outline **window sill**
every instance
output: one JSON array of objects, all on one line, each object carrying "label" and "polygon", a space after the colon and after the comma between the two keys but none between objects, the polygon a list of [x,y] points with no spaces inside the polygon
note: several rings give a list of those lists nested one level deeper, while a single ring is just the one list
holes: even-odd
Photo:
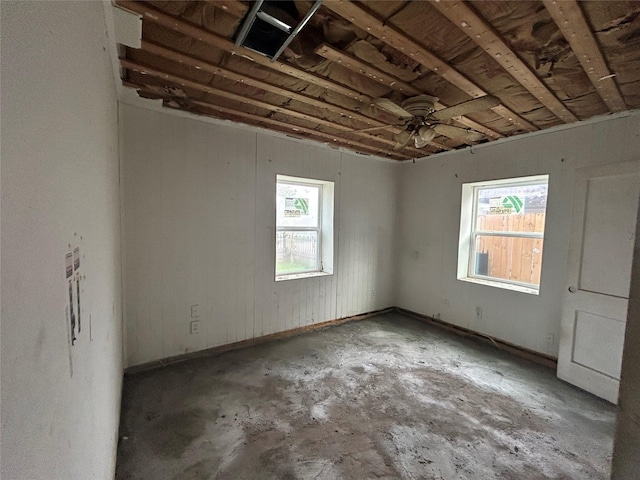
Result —
[{"label": "window sill", "polygon": [[525,286],[502,282],[483,279],[472,277],[457,278],[462,281],[484,285],[503,289],[510,290],[533,295],[539,295],[539,290]]},{"label": "window sill", "polygon": [[291,274],[275,276],[275,280],[277,282],[291,280],[306,278],[320,277],[333,275],[331,273],[322,271],[320,272],[310,272]]}]

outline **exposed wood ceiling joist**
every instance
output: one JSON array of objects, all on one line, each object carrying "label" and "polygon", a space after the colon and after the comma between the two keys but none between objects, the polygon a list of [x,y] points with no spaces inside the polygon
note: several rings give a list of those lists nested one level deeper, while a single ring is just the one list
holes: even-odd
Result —
[{"label": "exposed wood ceiling joist", "polygon": [[[344,0],[327,0],[323,5],[328,9],[413,59],[434,72],[467,94],[475,98],[487,95],[488,93],[453,67],[422,46],[393,27],[351,2]],[[493,109],[494,111],[520,128],[525,131],[534,131],[539,129],[506,107],[502,105]]]},{"label": "exposed wood ceiling joist", "polygon": [[[249,125],[266,125],[284,134],[298,138],[315,140],[335,146],[349,148],[356,147],[360,150],[376,155],[380,155],[398,159],[409,159],[414,157],[398,152],[393,152],[383,149],[378,149],[370,145],[307,128],[300,126],[296,126],[270,118],[260,116],[198,100],[188,100],[186,104],[199,107],[196,113],[225,120],[229,116],[239,119],[246,120]],[[165,101],[177,102],[181,100],[172,96],[159,94],[158,92],[143,85],[128,81],[123,81],[124,86],[136,89],[150,96],[160,97]],[[207,111],[214,111],[224,115],[214,115]]]},{"label": "exposed wood ceiling joist", "polygon": [[[529,2],[442,0],[381,2],[374,0],[327,0],[278,61],[271,62],[268,51],[283,47],[270,37],[268,24],[253,32],[251,48],[236,47],[234,40],[251,7],[250,0],[184,0],[180,2],[115,0],[115,5],[142,16],[143,34],[138,49],[126,48],[122,66],[123,84],[134,84],[142,98],[162,99],[166,107],[267,128],[290,135],[396,159],[426,156],[439,150],[455,148],[569,122],[639,106],[637,86],[640,82],[636,63],[637,6],[622,0],[594,4],[574,0]],[[308,15],[311,1],[271,2],[271,9],[294,22]],[[433,128],[437,142],[423,143],[430,135],[423,127]],[[409,145],[395,151],[398,139],[409,139]],[[421,94],[441,97],[432,106]],[[436,112],[459,104],[461,108],[441,113],[442,122]],[[488,95],[500,98],[468,103]]]},{"label": "exposed wood ceiling joist", "polygon": [[233,0],[204,0],[208,3],[210,3],[223,10],[239,18],[243,17],[246,13],[249,7],[245,4],[239,1]]},{"label": "exposed wood ceiling joist", "polygon": [[209,103],[193,100],[192,104],[211,110],[249,120],[249,124],[264,124],[281,132],[287,135],[299,138],[316,140],[334,146],[350,149],[356,148],[360,151],[369,153],[374,155],[406,160],[415,157],[401,153],[373,147],[369,144],[347,139],[315,130],[300,126],[295,127],[290,124],[273,119],[250,114],[249,113],[237,111]]},{"label": "exposed wood ceiling joist", "polygon": [[[397,78],[370,65],[355,57],[326,44],[322,44],[314,51],[319,55],[334,62],[338,63],[348,69],[366,76],[383,84],[388,87],[406,95],[412,96],[421,94],[425,92],[412,86],[412,85]],[[502,138],[503,135],[463,116],[454,118],[457,122],[481,132],[493,138]],[[448,106],[436,101],[435,108],[439,110]]]},{"label": "exposed wood ceiling joist", "polygon": [[328,121],[306,114],[258,100],[222,90],[203,83],[198,82],[182,77],[177,76],[121,57],[120,62],[122,67],[136,71],[140,73],[162,79],[175,84],[224,98],[256,107],[265,109],[297,118],[305,121],[315,122],[328,128],[333,128],[340,131],[352,131],[350,127]]},{"label": "exposed wood ceiling joist", "polygon": [[471,6],[462,1],[448,1],[430,0],[431,4],[506,70],[511,76],[542,103],[546,107],[559,118],[566,123],[574,122],[579,120],[555,95],[537,76],[533,70],[511,49],[490,24],[478,15]]},{"label": "exposed wood ceiling joist", "polygon": [[429,51],[419,45],[414,41],[397,30],[353,3],[345,0],[329,0],[324,3],[325,8],[329,9],[375,37],[395,48],[443,77],[463,91],[474,98],[486,95],[486,92],[454,68]]},{"label": "exposed wood ceiling joist", "polygon": [[388,150],[376,148],[368,144],[340,137],[304,127],[301,126],[295,127],[287,123],[273,119],[231,109],[205,102],[193,100],[191,104],[243,118],[259,124],[265,124],[278,127],[281,132],[301,138],[307,138],[316,139],[333,145],[347,147],[357,147],[362,150],[377,155],[390,156],[396,158],[408,159],[412,157],[399,152],[389,152]]},{"label": "exposed wood ceiling joist", "polygon": [[[344,95],[364,103],[371,104],[371,98],[344,86],[279,61],[272,62],[267,58],[253,52],[243,47],[238,47],[230,40],[203,29],[182,21],[140,2],[134,2],[126,0],[116,0],[116,5],[141,15],[146,19],[208,44],[226,52],[239,55],[248,60],[279,72],[287,74],[293,77]],[[371,126],[385,125],[381,122],[352,111],[349,111],[352,118],[361,120]],[[430,140],[429,144],[440,150],[452,150],[447,146]],[[377,141],[384,141],[388,144],[395,146],[395,142],[390,141],[368,134],[367,138]],[[431,152],[405,147],[420,153],[423,157]],[[289,98],[296,96],[294,92],[288,92]],[[394,128],[389,128],[390,131],[399,132]],[[327,103],[322,106],[331,109]],[[264,86],[259,88],[269,89]],[[146,42],[147,48],[150,42]],[[358,133],[362,136],[367,134]],[[496,132],[491,131],[495,136]],[[227,4],[235,3],[231,1]],[[248,80],[244,80],[248,85]]]},{"label": "exposed wood ceiling joist", "polygon": [[166,14],[144,3],[127,0],[116,0],[117,5],[130,11],[142,15],[144,19],[158,24],[182,34],[205,43],[226,52],[238,55],[261,66],[286,74],[309,83],[363,102],[369,104],[371,98],[345,86],[280,61],[273,62],[268,58],[243,47],[238,47],[230,40]]},{"label": "exposed wood ceiling joist", "polygon": [[392,147],[396,145],[395,141],[361,132],[354,131],[351,127],[328,121],[324,119],[265,102],[222,90],[205,84],[181,77],[123,58],[120,61],[122,67],[133,70],[145,75],[149,75],[184,87],[189,88],[237,102],[283,114],[288,116],[318,124],[330,129],[336,130],[345,134],[351,134],[359,136],[373,142],[385,144]]},{"label": "exposed wood ceiling joist", "polygon": [[409,96],[418,95],[424,92],[403,81],[372,66],[352,55],[324,43],[316,48],[314,52],[328,60],[338,63],[344,67],[368,77],[392,89]]},{"label": "exposed wood ceiling joist", "polygon": [[324,102],[313,97],[297,93],[239,73],[209,63],[188,55],[183,54],[174,50],[143,40],[141,46],[143,50],[190,67],[224,77],[234,81],[242,83],[302,102],[315,107],[326,109],[343,116],[349,118],[362,122],[370,126],[385,126],[385,123],[341,107]]},{"label": "exposed wood ceiling joist", "polygon": [[[209,63],[199,59],[147,41],[142,40],[141,44],[142,50],[189,67],[215,74],[233,81],[245,84],[257,88],[319,108],[325,109],[351,119],[360,121],[372,127],[382,127],[386,130],[398,134],[401,130],[379,121],[350,110],[304,95],[265,82]],[[449,150],[451,148],[433,141],[429,143],[440,150]]]},{"label": "exposed wood ceiling joist", "polygon": [[600,96],[611,111],[615,112],[625,110],[626,106],[611,71],[608,67],[597,42],[577,1],[573,0],[542,0],[545,6],[580,62]]}]

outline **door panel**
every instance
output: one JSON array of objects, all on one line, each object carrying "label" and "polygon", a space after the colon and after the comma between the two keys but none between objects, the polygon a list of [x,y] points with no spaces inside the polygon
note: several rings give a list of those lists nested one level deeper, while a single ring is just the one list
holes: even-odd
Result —
[{"label": "door panel", "polygon": [[636,174],[628,174],[587,179],[587,202],[584,219],[584,244],[582,252],[580,280],[579,285],[580,289],[627,298],[629,291],[629,282],[634,244],[636,203],[640,192]]},{"label": "door panel", "polygon": [[630,162],[582,169],[577,170],[570,240],[570,248],[562,315],[557,376],[564,380],[608,400],[613,403],[617,403],[619,382],[635,236],[636,215],[640,193],[640,162]]},{"label": "door panel", "polygon": [[[580,365],[616,379],[620,378],[621,358],[618,353],[622,351],[624,338],[625,323],[617,319],[577,310],[576,315],[573,356],[572,361]],[[598,349],[588,348],[593,345],[601,345]]]}]

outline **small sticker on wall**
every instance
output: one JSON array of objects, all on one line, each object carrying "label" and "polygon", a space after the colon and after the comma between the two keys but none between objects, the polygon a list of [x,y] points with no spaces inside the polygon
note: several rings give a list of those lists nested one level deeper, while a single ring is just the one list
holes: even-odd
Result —
[{"label": "small sticker on wall", "polygon": [[69,301],[69,314],[70,318],[71,340],[71,344],[74,345],[76,340],[75,328],[76,326],[76,319],[74,311],[73,292],[73,282],[69,281],[68,289]]},{"label": "small sticker on wall", "polygon": [[65,260],[66,278],[70,278],[72,276],[73,272],[73,256],[72,252],[66,253]]},{"label": "small sticker on wall", "polygon": [[[85,281],[86,277],[79,268],[84,264],[84,259],[81,260],[81,245],[75,246],[71,243],[68,246],[68,253],[65,254],[65,271],[67,284],[66,286],[67,290],[65,294],[66,312],[66,320],[70,337],[70,346],[76,345],[76,341],[80,339],[82,331],[82,320],[88,313],[86,309]],[[82,241],[82,237],[76,233],[73,237],[79,237]],[[82,249],[84,253],[84,246]]]},{"label": "small sticker on wall", "polygon": [[82,332],[81,331],[81,313],[80,292],[80,280],[81,276],[77,274],[76,283],[76,293],[77,309],[77,313],[78,333]]},{"label": "small sticker on wall", "polygon": [[[72,344],[70,332],[70,328],[67,328],[68,343],[69,359],[70,377],[73,377],[73,363],[72,348],[71,350]],[[66,322],[70,327],[70,316],[69,307],[68,304],[65,308],[65,316]]]}]

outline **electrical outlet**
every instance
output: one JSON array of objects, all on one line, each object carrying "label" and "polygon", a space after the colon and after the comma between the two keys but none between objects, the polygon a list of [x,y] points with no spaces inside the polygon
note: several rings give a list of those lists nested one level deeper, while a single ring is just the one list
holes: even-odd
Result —
[{"label": "electrical outlet", "polygon": [[197,304],[193,305],[191,305],[191,318],[197,318],[200,316],[199,309],[199,305]]},{"label": "electrical outlet", "polygon": [[445,298],[443,302],[444,302],[444,305],[448,307],[450,305],[449,300],[448,298]]},{"label": "electrical outlet", "polygon": [[190,334],[199,334],[200,332],[200,322],[199,320],[195,320],[190,322]]},{"label": "electrical outlet", "polygon": [[481,307],[476,307],[475,310],[475,315],[476,319],[482,319],[483,315],[483,311]]},{"label": "electrical outlet", "polygon": [[377,291],[375,290],[371,290],[371,298],[375,298],[377,294]]},{"label": "electrical outlet", "polygon": [[555,336],[553,333],[549,333],[547,336],[546,340],[548,345],[551,346],[553,346],[555,342]]}]

